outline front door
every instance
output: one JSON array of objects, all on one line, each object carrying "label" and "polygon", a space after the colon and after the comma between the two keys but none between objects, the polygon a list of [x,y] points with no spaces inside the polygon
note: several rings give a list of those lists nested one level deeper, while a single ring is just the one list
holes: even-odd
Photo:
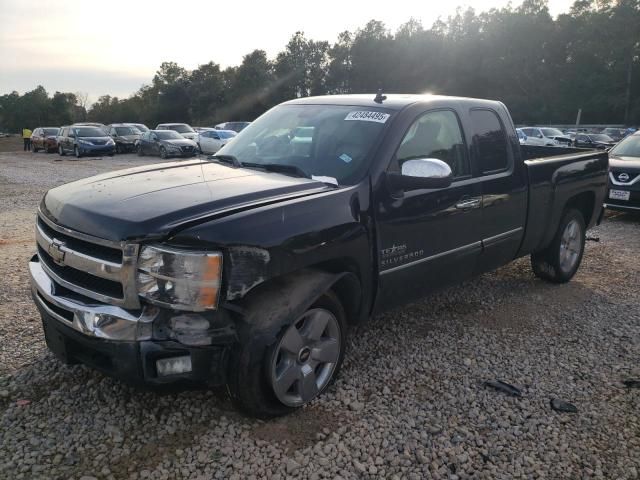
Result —
[{"label": "front door", "polygon": [[446,162],[451,167],[454,179],[450,187],[442,189],[422,189],[402,192],[380,191],[375,200],[378,232],[379,297],[377,307],[382,309],[418,298],[433,290],[469,278],[474,271],[477,259],[481,251],[481,185],[472,173],[469,160],[469,150],[465,141],[457,114],[451,110],[436,110],[426,112],[418,116],[406,133],[390,166],[391,171],[399,172],[404,161],[417,158],[435,158]]}]

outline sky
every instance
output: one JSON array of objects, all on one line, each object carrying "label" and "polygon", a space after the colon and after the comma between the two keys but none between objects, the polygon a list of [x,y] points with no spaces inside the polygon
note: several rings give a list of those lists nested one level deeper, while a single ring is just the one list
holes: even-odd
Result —
[{"label": "sky", "polygon": [[[160,0],[0,0],[0,95],[16,90],[22,94],[41,84],[51,94],[56,91],[88,93],[90,102],[105,94],[126,98],[151,80],[162,61],[174,61],[189,70],[213,60],[224,67],[238,65],[244,55],[258,48],[265,50],[270,58],[274,58],[296,31],[303,31],[309,39],[335,41],[339,33],[345,30],[355,31],[371,19],[382,20],[393,31],[412,17],[419,20],[427,29],[436,20],[454,14],[457,7],[472,7],[478,12],[506,6],[507,0],[430,1],[426,0],[322,0],[313,2],[297,0],[260,1]],[[568,11],[574,0],[548,0],[552,16]]]}]

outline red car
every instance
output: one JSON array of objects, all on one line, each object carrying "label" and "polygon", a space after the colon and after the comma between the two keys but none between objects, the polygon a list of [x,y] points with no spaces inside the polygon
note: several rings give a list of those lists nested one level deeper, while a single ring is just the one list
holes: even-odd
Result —
[{"label": "red car", "polygon": [[45,150],[45,152],[49,153],[57,151],[57,141],[56,139],[59,129],[58,127],[38,127],[32,133],[31,139],[32,151],[37,152],[40,150]]}]

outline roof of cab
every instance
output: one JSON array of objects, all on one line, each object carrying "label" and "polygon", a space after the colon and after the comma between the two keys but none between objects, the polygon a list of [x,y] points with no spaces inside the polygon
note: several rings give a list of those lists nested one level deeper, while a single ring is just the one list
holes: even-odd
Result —
[{"label": "roof of cab", "polygon": [[450,101],[462,102],[475,105],[481,104],[488,105],[501,103],[497,101],[464,97],[445,96],[428,94],[389,94],[383,93],[387,97],[380,103],[375,101],[376,93],[366,94],[332,95],[300,98],[285,102],[286,105],[297,104],[305,104],[310,105],[315,104],[336,105],[383,108],[391,110],[401,110],[415,103],[423,103],[441,101],[445,100]]}]

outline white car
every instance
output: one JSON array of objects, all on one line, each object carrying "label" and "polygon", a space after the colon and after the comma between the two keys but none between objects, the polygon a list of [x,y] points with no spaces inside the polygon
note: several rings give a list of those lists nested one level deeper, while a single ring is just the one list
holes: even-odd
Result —
[{"label": "white car", "polygon": [[517,128],[516,131],[519,141],[520,144],[522,145],[526,145],[528,137],[527,136],[520,128]]},{"label": "white car", "polygon": [[571,141],[570,137],[566,135],[561,131],[555,128],[545,127],[526,127],[520,129],[527,137],[525,144],[530,145],[552,146],[569,145]]},{"label": "white car", "polygon": [[205,129],[207,130],[201,130],[198,134],[197,142],[201,152],[207,154],[214,154],[237,135],[236,131],[228,130]]},{"label": "white car", "polygon": [[198,134],[190,125],[183,123],[164,123],[157,125],[155,130],[171,130],[175,131],[181,135],[186,138],[197,142]]}]

